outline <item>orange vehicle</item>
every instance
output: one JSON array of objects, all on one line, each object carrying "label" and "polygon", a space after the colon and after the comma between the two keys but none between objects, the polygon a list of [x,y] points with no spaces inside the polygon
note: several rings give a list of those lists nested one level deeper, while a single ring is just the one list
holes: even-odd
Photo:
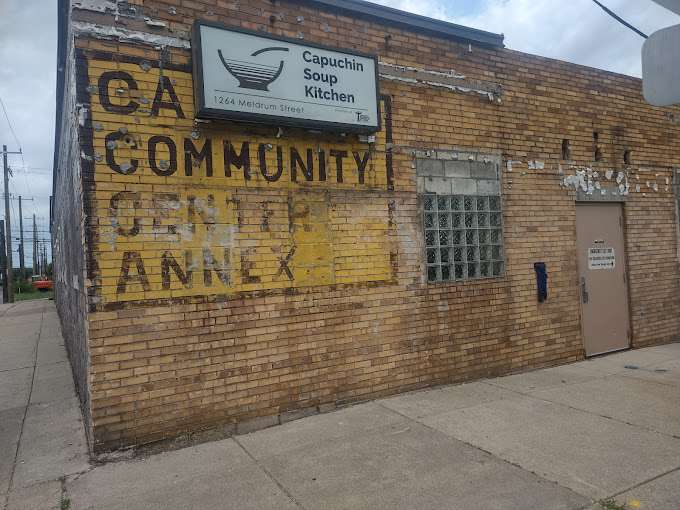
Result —
[{"label": "orange vehicle", "polygon": [[41,275],[33,275],[28,279],[37,290],[42,291],[46,291],[51,290],[52,286],[52,281],[47,280],[45,273]]}]

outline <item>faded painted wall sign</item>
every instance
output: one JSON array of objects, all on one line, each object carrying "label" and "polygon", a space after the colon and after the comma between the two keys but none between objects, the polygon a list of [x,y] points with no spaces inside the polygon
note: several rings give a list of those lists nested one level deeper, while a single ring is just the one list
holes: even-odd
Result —
[{"label": "faded painted wall sign", "polygon": [[91,260],[89,276],[95,290],[89,299],[97,309],[116,309],[127,303],[155,305],[190,298],[260,294],[323,286],[334,288],[394,282],[396,253],[392,198],[384,132],[377,133],[375,143],[360,143],[356,137],[298,131],[283,134],[267,127],[253,128],[230,124],[197,128],[193,121],[192,85],[190,69],[156,68],[137,63],[87,58],[88,83],[79,85],[89,96],[91,117],[81,128],[82,138],[91,141],[91,147],[84,146],[84,181],[94,182],[85,204],[92,235],[88,242]]},{"label": "faded painted wall sign", "polygon": [[614,248],[608,248],[605,247],[601,248],[588,248],[588,266],[590,270],[609,269],[615,268],[615,255]]}]

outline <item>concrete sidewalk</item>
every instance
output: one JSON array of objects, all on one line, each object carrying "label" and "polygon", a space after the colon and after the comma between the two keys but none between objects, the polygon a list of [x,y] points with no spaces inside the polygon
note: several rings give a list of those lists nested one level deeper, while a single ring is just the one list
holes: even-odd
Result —
[{"label": "concrete sidewalk", "polygon": [[47,508],[59,508],[62,494],[60,476],[81,473],[89,468],[89,459],[85,434],[56,310],[51,300],[34,300],[0,305],[0,486],[4,499],[4,508],[38,509]]},{"label": "concrete sidewalk", "polygon": [[629,508],[663,510],[680,509],[680,343],[629,351],[550,369],[401,395],[306,418],[241,436],[151,456],[103,464],[90,464],[83,427],[53,302],[35,301],[0,306],[0,485],[5,496],[4,509],[195,509],[483,509],[603,509],[598,501],[610,499]]}]

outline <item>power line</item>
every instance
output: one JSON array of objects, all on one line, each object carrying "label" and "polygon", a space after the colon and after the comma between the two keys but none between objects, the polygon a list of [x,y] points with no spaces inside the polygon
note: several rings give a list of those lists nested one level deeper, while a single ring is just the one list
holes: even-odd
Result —
[{"label": "power line", "polygon": [[13,218],[13,220],[12,221],[16,223],[17,219],[17,215],[14,209],[14,205],[10,200],[11,215]]},{"label": "power line", "polygon": [[[9,118],[3,102],[0,97],[0,105],[1,105],[9,127],[12,134],[19,149],[19,154],[21,159],[22,165],[25,169],[25,163],[22,150],[21,145],[14,131]],[[25,178],[28,191],[31,196],[30,186],[26,174],[24,173]],[[37,209],[33,203],[33,208],[37,213]]]},{"label": "power line", "polygon": [[[27,201],[32,201],[34,197],[30,197],[26,198],[25,196],[20,193],[16,192],[16,187],[15,190],[17,196],[21,195],[22,196],[22,200]],[[14,198],[10,192],[9,196],[9,200],[19,201],[18,200],[18,198]],[[1,195],[0,193],[0,198],[4,198],[5,196],[3,192]]]},{"label": "power line", "polygon": [[[32,195],[30,188],[30,186],[26,175],[24,172],[24,177],[26,182],[27,188],[29,192],[29,195]],[[35,205],[35,202],[32,202],[32,205],[35,212],[37,212],[37,209]],[[25,164],[23,160],[23,156],[21,153],[22,165],[26,165]]]},{"label": "power line", "polygon": [[[16,222],[18,217],[14,209],[14,205],[13,201],[10,201],[11,210],[14,217],[14,221]],[[16,196],[20,196],[13,181],[11,179],[9,182],[14,189],[15,193]]]},{"label": "power line", "polygon": [[[49,199],[49,196],[44,196],[28,195],[21,193],[16,192],[17,196],[18,195],[21,195],[23,200],[30,201],[34,201],[34,199]],[[5,195],[4,194],[0,194],[0,197]],[[15,186],[13,185],[16,191],[17,191]],[[37,210],[35,214],[38,214]]]},{"label": "power line", "polygon": [[609,9],[602,4],[597,0],[592,1],[601,7],[604,11],[622,24],[635,32],[647,40],[648,36],[630,24],[625,21]]},{"label": "power line", "polygon": [[[40,230],[36,233],[44,235],[37,238],[38,242],[42,242],[50,245],[49,253],[52,254],[50,238],[49,238],[43,234],[49,234],[50,231]],[[11,210],[10,214],[13,218],[12,222],[16,223],[18,217],[16,211],[15,211],[13,202],[17,200],[10,195],[9,200]],[[8,245],[14,249],[13,244],[21,245],[21,238],[12,236],[12,238],[7,238]],[[16,196],[21,196],[12,180],[8,180],[15,192]],[[34,197],[26,198],[22,196],[22,200],[32,202],[37,213],[35,205]],[[27,241],[34,242],[32,235],[30,237],[24,236],[25,239],[24,244]],[[27,260],[33,261],[33,255],[29,257],[25,254]]]},{"label": "power line", "polygon": [[16,142],[20,149],[21,151],[21,145],[18,140],[13,129],[7,113],[5,108],[4,103],[0,97],[0,104],[2,107],[4,114],[6,118],[11,132]]},{"label": "power line", "polygon": [[23,169],[17,169],[17,172],[20,173],[36,175],[43,175],[47,176],[47,175],[52,173],[51,170],[47,172],[28,171]]}]

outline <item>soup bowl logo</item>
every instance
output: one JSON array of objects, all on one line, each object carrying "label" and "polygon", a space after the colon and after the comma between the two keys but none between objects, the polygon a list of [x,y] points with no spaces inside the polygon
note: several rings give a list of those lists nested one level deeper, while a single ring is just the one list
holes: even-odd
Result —
[{"label": "soup bowl logo", "polygon": [[[278,66],[268,65],[256,62],[250,62],[231,59],[225,59],[221,51],[222,50],[218,50],[219,56],[226,70],[239,81],[239,88],[256,90],[269,91],[268,86],[279,77],[283,69],[284,63],[282,59]],[[290,49],[283,47],[267,47],[254,52],[250,57],[256,57],[262,53],[274,51],[281,51],[288,52]]]}]

